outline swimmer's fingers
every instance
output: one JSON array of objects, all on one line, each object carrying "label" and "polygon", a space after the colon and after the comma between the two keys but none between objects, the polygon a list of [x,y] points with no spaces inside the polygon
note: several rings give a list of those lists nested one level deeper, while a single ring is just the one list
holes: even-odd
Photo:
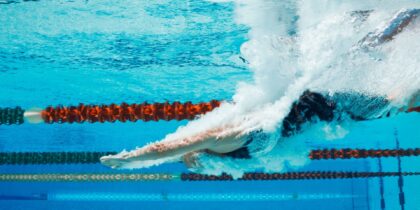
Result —
[{"label": "swimmer's fingers", "polygon": [[100,158],[100,161],[102,164],[111,168],[116,168],[118,165],[114,158],[111,156],[104,156]]}]

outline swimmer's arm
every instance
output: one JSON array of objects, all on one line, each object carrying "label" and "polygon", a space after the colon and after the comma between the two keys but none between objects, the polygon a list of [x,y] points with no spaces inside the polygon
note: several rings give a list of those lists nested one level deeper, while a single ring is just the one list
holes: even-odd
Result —
[{"label": "swimmer's arm", "polygon": [[243,138],[239,137],[243,135],[239,132],[233,132],[225,127],[210,130],[196,135],[180,139],[175,139],[168,141],[162,141],[150,144],[138,149],[128,152],[124,152],[114,155],[105,156],[100,159],[103,164],[113,168],[122,168],[125,164],[136,161],[144,161],[161,159],[181,156],[191,152],[209,149],[216,152],[232,151],[242,146],[244,142]]},{"label": "swimmer's arm", "polygon": [[127,158],[133,160],[152,160],[169,157],[180,156],[186,154],[190,152],[208,149],[221,153],[228,152],[235,150],[242,146],[245,142],[245,138],[239,138],[244,135],[237,130],[232,129],[233,127],[229,126],[225,126],[227,127],[212,129],[186,138],[154,143],[130,152]]},{"label": "swimmer's arm", "polygon": [[143,161],[163,159],[166,158],[180,156],[189,152],[201,150],[211,146],[212,142],[215,138],[208,132],[181,139],[175,139],[171,141],[163,141],[150,144],[138,149],[128,152],[122,152],[116,155],[112,155],[104,156],[100,158],[101,163],[112,168],[121,168],[130,163],[137,161]]},{"label": "swimmer's arm", "polygon": [[208,148],[215,139],[215,138],[205,133],[189,137],[170,141],[153,143],[144,147],[129,152],[125,159],[131,161],[137,161],[161,159],[163,158],[179,156],[183,155],[192,151],[196,151]]}]

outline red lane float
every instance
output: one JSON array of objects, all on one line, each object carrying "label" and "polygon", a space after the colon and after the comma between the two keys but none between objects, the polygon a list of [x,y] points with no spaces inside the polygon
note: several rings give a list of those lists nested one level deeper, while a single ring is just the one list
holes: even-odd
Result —
[{"label": "red lane float", "polygon": [[134,122],[138,120],[149,121],[168,120],[191,120],[199,115],[204,114],[220,106],[221,102],[216,100],[211,100],[213,101],[194,104],[190,102],[182,103],[178,102],[168,103],[169,102],[161,103],[156,103],[150,104],[146,103],[138,104],[131,104],[123,103],[119,105],[115,104],[107,105],[88,105],[80,104],[77,106],[58,106],[54,107],[50,106],[41,112],[41,116],[45,123],[80,123],[87,122],[91,123],[100,122],[113,122],[117,121],[124,122],[129,121]]}]

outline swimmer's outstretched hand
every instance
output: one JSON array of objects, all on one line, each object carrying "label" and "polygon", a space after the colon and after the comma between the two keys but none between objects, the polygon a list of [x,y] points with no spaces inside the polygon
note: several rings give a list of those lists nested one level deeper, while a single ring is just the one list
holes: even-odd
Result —
[{"label": "swimmer's outstretched hand", "polygon": [[111,168],[116,169],[120,168],[125,164],[129,162],[128,157],[129,159],[129,153],[127,152],[123,152],[116,155],[110,155],[101,157],[100,160],[102,164]]},{"label": "swimmer's outstretched hand", "polygon": [[[118,154],[105,156],[100,158],[101,163],[114,169],[123,168],[137,168],[146,167],[147,164],[142,164],[148,161],[153,161],[177,158],[180,158],[184,155],[192,152],[204,150],[209,150],[216,153],[224,153],[236,150],[241,147],[245,143],[244,133],[230,129],[233,127],[224,128],[213,129],[186,138],[162,141],[150,144],[138,149],[128,152],[125,151]],[[134,162],[138,162],[135,166],[128,164]]]}]

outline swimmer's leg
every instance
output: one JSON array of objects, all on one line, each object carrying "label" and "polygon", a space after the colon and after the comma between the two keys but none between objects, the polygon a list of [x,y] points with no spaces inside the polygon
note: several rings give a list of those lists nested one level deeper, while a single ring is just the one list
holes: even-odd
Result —
[{"label": "swimmer's leg", "polygon": [[398,12],[388,23],[384,28],[377,29],[377,30],[366,35],[363,39],[359,41],[359,46],[363,48],[368,47],[375,47],[383,44],[388,42],[392,40],[413,22],[420,16],[420,9],[407,9]]}]

